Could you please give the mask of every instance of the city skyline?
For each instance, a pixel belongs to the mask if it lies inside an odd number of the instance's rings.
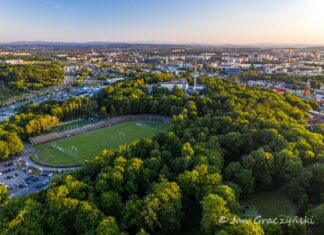
[[[324,5],[321,0],[276,0],[272,1],[242,0],[219,1],[207,0],[202,1],[194,0],[162,0],[150,1],[146,0],[134,1],[130,0],[114,1],[106,1],[100,0],[93,2],[83,0],[79,1],[73,0],[69,1],[57,0],[49,1],[33,0],[29,1],[19,0],[0,0],[0,42],[29,41],[74,42],[119,42],[142,43],[201,44],[236,44],[240,45],[251,44],[299,44],[324,45],[324,33],[321,29],[324,25],[324,15],[320,12]]]

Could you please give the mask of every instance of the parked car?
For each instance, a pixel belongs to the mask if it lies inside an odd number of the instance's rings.
[[[14,165],[14,162],[9,162],[4,165],[7,167],[9,167]]]
[[[40,183],[36,185],[35,188],[39,189],[45,186],[45,184],[44,183]]]
[[[38,177],[34,177],[30,180],[34,182],[35,182],[39,180],[39,178]]]

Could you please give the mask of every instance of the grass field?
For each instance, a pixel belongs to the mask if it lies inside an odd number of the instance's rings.
[[[47,165],[60,166],[65,166],[69,165],[80,164],[87,160],[91,159],[96,155],[100,154],[103,149],[115,148],[123,144],[129,144],[138,139],[151,136],[159,132],[166,131],[168,125],[159,122],[147,121],[137,121],[133,122],[127,122],[110,127],[100,129],[83,134],[67,138],[37,146],[35,152],[39,152],[39,160]]]
[[[251,210],[255,207],[258,213],[267,218],[272,218],[277,216],[281,214],[288,215],[293,215],[296,213],[296,209],[294,204],[290,201],[283,195],[280,193],[274,192],[270,191],[272,192],[259,192],[252,196],[252,197],[248,204],[251,205]]]

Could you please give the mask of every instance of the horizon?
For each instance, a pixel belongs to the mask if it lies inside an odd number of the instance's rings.
[[[275,43],[268,42],[246,43],[210,43],[190,42],[186,43],[176,42],[167,42],[145,41],[50,41],[33,40],[29,41],[12,41],[4,42],[0,41],[0,45],[37,45],[42,44],[46,45],[57,44],[84,44],[111,45],[116,44],[116,45],[120,44],[137,45],[158,45],[191,46],[222,47],[232,46],[235,47],[270,47],[268,48],[275,47],[294,47],[298,48],[307,47],[324,47],[324,43],[320,44],[304,43],[284,43],[286,42],[280,43],[281,42]]]
[[[244,2],[237,0],[226,1],[222,0],[215,1],[211,0],[200,1],[196,0],[157,0],[153,2],[148,0],[141,0],[137,1],[125,0],[116,2],[111,0],[106,1],[100,0],[91,3],[85,0],[78,1],[74,0],[69,1],[59,0],[48,1],[34,0],[29,1],[17,0],[0,0],[0,28],[1,32],[0,43],[25,42],[48,42],[77,43],[106,42],[153,44],[188,44],[211,45],[230,44],[234,45],[277,44],[283,44],[324,45],[324,32],[320,30],[324,25],[324,15],[320,13],[324,6],[324,2],[320,0],[283,0],[266,1],[248,0]]]

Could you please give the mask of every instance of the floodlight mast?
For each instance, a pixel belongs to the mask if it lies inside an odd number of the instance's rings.
[[[195,92],[196,91],[197,83],[197,64],[195,64],[194,79],[194,84],[193,91]]]

